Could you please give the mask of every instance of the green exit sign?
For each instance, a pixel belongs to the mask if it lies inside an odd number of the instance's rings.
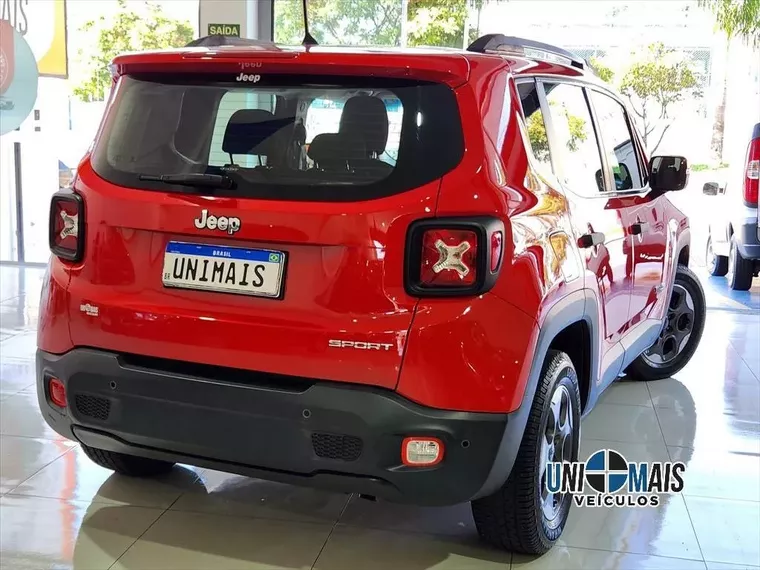
[[[240,37],[240,24],[208,24],[208,36],[216,35]]]

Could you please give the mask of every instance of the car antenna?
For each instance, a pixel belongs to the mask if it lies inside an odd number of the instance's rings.
[[[319,44],[311,35],[309,31],[308,18],[308,13],[307,9],[308,5],[308,0],[302,0],[303,8],[303,17],[305,33],[302,43],[302,45],[307,46],[315,46]]]

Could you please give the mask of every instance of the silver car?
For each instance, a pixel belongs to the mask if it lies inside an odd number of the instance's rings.
[[[760,273],[760,222],[758,218],[758,189],[760,185],[760,122],[753,127],[745,159],[739,172],[735,172],[726,185],[722,186],[715,182],[706,183],[703,188],[704,194],[716,197],[715,218],[709,229],[706,256],[707,268],[712,276],[723,276],[727,275],[731,289],[745,291],[751,287],[753,277]]]

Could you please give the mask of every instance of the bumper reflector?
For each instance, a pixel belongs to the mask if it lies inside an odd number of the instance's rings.
[[[51,402],[55,405],[61,408],[67,408],[67,400],[65,386],[60,380],[54,377],[51,377],[48,382],[48,392]]]
[[[406,437],[402,443],[401,456],[403,464],[407,466],[418,467],[427,467],[435,465],[442,461],[444,454],[444,444],[440,439],[429,437]]]

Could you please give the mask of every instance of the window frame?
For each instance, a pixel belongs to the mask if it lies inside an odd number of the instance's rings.
[[[549,146],[549,162],[551,171],[546,173],[545,168],[538,166],[539,162],[534,153],[533,148],[527,135],[527,122],[521,100],[518,101],[522,121],[524,128],[524,133],[529,157],[533,170],[541,176],[545,178],[551,177],[551,180],[559,183],[558,168],[558,163],[552,148],[550,137],[550,126],[546,116],[547,108],[542,84],[533,76],[518,76],[513,78],[515,89],[519,97],[518,85],[532,83],[535,85],[544,126],[547,134],[547,139]],[[509,94],[509,83],[506,88],[508,96]]]
[[[580,81],[568,80],[561,76],[549,75],[535,76],[539,87],[539,97],[547,129],[550,151],[554,156],[556,149],[560,149],[561,143],[558,138],[545,89],[544,83],[563,84],[571,85],[580,88],[588,109],[599,155],[603,179],[606,190],[593,193],[584,192],[580,189],[572,188],[561,182],[563,188],[582,198],[589,198],[608,197],[615,193],[609,189],[614,187],[613,180],[611,176],[611,168],[607,162],[597,123],[597,119],[586,90],[586,84]],[[557,158],[558,171],[558,177],[561,181],[565,180],[563,160]],[[561,154],[556,152],[557,157]]]
[[[639,195],[644,196],[651,191],[649,184],[650,173],[648,163],[644,158],[638,133],[625,105],[619,97],[611,90],[597,84],[581,78],[572,78],[551,74],[524,74],[518,79],[535,80],[537,84],[539,99],[546,128],[553,168],[559,182],[564,179],[562,161],[556,157],[555,151],[558,147],[557,135],[549,109],[544,83],[565,84],[573,85],[582,89],[590,114],[602,164],[603,176],[606,190],[594,194],[582,193],[575,189],[569,188],[560,182],[563,188],[582,198],[596,199],[601,198],[607,199],[611,197]],[[612,174],[612,167],[608,163],[605,146],[600,134],[597,116],[591,100],[588,94],[588,90],[594,90],[610,97],[621,105],[633,141],[645,184],[643,188],[616,191]]]
[[[639,188],[634,188],[627,190],[613,190],[609,193],[616,195],[634,195],[645,194],[649,192],[649,180],[648,169],[642,159],[637,133],[631,120],[628,111],[622,101],[606,90],[595,88],[591,86],[586,91],[594,91],[603,96],[607,96],[621,107],[634,150],[642,179],[643,186]],[[587,95],[587,100],[589,105],[592,110],[592,115],[596,123],[598,120],[592,97]],[[612,185],[615,189],[613,167],[608,163],[607,167]],[[603,137],[600,137],[602,147],[605,152],[605,162],[607,162],[607,149],[604,143]]]

